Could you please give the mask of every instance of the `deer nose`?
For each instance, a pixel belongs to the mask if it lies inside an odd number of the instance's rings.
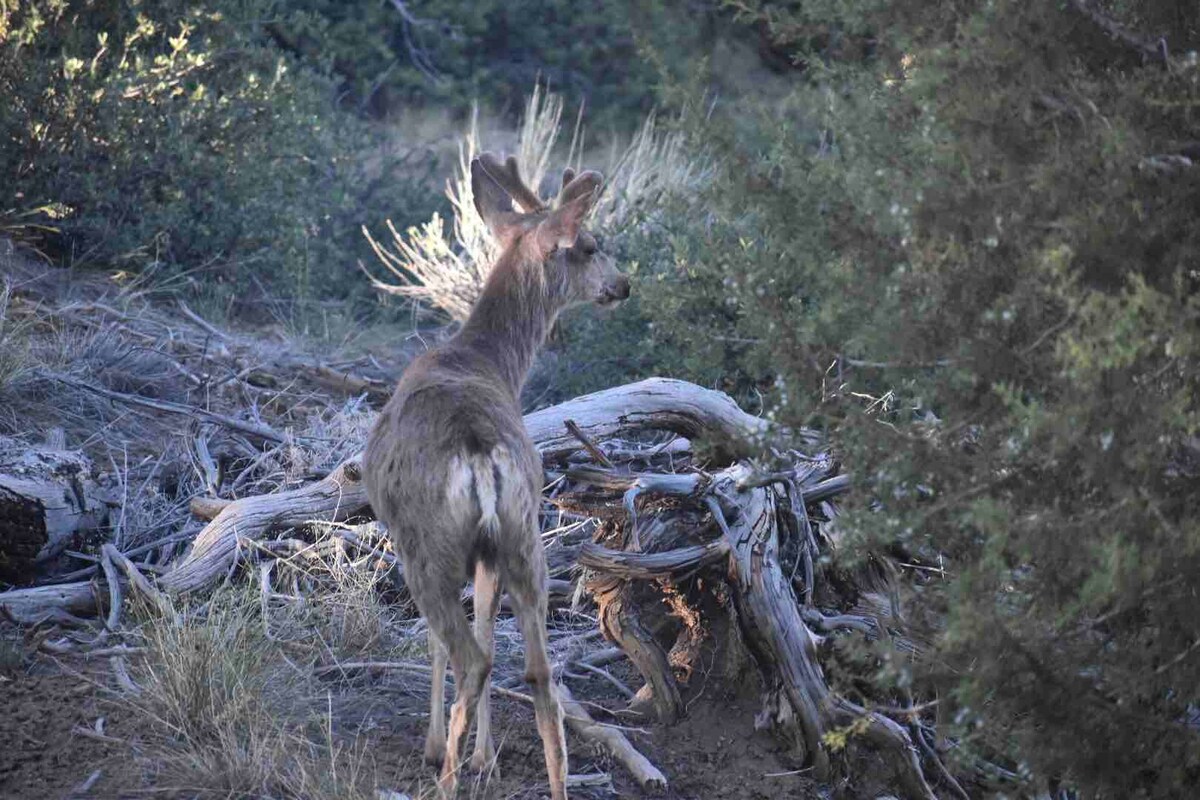
[[[631,284],[627,276],[620,274],[613,292],[614,297],[623,300],[629,298],[631,291]]]

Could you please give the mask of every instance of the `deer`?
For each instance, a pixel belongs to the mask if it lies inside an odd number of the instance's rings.
[[[583,224],[600,197],[604,177],[596,171],[564,171],[557,203],[549,207],[522,179],[515,158],[483,153],[470,162],[470,181],[476,209],[501,250],[468,317],[454,336],[411,362],[371,431],[363,463],[363,477],[373,511],[387,526],[396,552],[401,555],[406,585],[427,625],[432,667],[431,709],[424,759],[441,769],[438,785],[442,797],[455,796],[461,759],[473,717],[478,721],[470,767],[480,771],[496,760],[490,729],[490,679],[494,655],[493,632],[502,592],[507,592],[525,646],[525,678],[530,687],[553,800],[566,800],[567,757],[562,710],[547,650],[547,567],[537,519],[544,480],[541,459],[524,426],[520,396],[534,359],[563,310],[581,304],[612,307],[630,296],[630,282]],[[455,694],[447,733],[443,695],[447,660],[454,676]],[[474,581],[474,626],[469,625],[461,595],[468,581]]]

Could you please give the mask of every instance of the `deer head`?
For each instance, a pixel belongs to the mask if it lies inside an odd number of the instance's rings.
[[[570,169],[564,171],[561,191],[553,208],[548,207],[522,180],[514,156],[502,162],[491,153],[483,153],[471,162],[472,190],[477,211],[507,253],[516,254],[522,269],[538,270],[548,298],[560,308],[587,303],[611,307],[630,296],[630,281],[617,268],[613,258],[601,250],[598,239],[584,228],[584,221],[599,198],[604,178],[596,171],[586,171],[577,175]]]

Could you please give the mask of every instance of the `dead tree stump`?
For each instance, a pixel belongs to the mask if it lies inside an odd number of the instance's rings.
[[[61,554],[76,536],[105,524],[113,499],[109,491],[99,483],[88,458],[80,452],[48,447],[29,447],[10,439],[0,439],[0,573],[8,580],[17,582],[30,577],[36,566]]]
[[[813,537],[803,505],[821,502],[849,487],[844,476],[829,477],[832,464],[808,462],[779,473],[762,473],[743,462],[716,473],[692,472],[673,474],[633,473],[581,468],[566,471],[567,481],[578,481],[582,488],[566,493],[568,503],[605,503],[596,486],[607,491],[610,508],[613,491],[624,492],[624,509],[632,514],[637,496],[658,494],[674,501],[661,509],[662,517],[679,516],[686,507],[685,525],[648,522],[645,510],[627,524],[637,535],[608,534],[605,542],[622,548],[586,544],[578,561],[596,574],[588,583],[598,604],[604,632],[628,654],[646,682],[637,699],[650,704],[662,722],[677,720],[683,707],[673,665],[647,614],[663,603],[644,597],[638,586],[673,586],[695,575],[708,574],[706,583],[730,594],[739,636],[756,663],[765,689],[770,719],[788,741],[799,745],[818,780],[832,779],[828,734],[839,732],[874,751],[887,773],[886,783],[896,786],[905,797],[926,800],[935,797],[924,776],[917,749],[905,728],[883,714],[858,705],[836,694],[826,681],[817,653],[818,636],[811,631],[805,613],[812,617],[814,624],[849,620],[869,629],[869,622],[846,616],[826,617],[814,607],[803,606],[781,564],[780,546],[787,533],[799,541],[807,597],[811,598]],[[700,520],[696,509],[708,509],[708,519]]]

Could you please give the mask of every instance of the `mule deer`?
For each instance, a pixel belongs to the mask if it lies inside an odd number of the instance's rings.
[[[577,303],[612,305],[629,296],[630,283],[582,224],[599,196],[602,179],[599,173],[565,171],[557,205],[549,209],[521,179],[514,157],[503,163],[487,152],[470,163],[475,207],[503,248],[467,321],[452,339],[411,363],[371,433],[365,456],[364,477],[373,509],[389,528],[395,548],[402,554],[406,581],[420,611],[428,621],[433,672],[432,708],[425,749],[426,760],[441,764],[440,789],[452,797],[468,730],[478,707],[478,726],[471,764],[478,770],[495,758],[490,736],[489,683],[493,657],[493,628],[502,589],[508,591],[525,644],[526,668],[554,800],[566,798],[566,753],[561,711],[547,653],[547,570],[538,527],[538,511],[543,479],[541,460],[524,427],[519,397],[533,360],[560,311]],[[443,696],[447,654],[455,679],[456,692],[447,738]],[[469,626],[460,595],[466,582],[474,578],[474,634]]]

